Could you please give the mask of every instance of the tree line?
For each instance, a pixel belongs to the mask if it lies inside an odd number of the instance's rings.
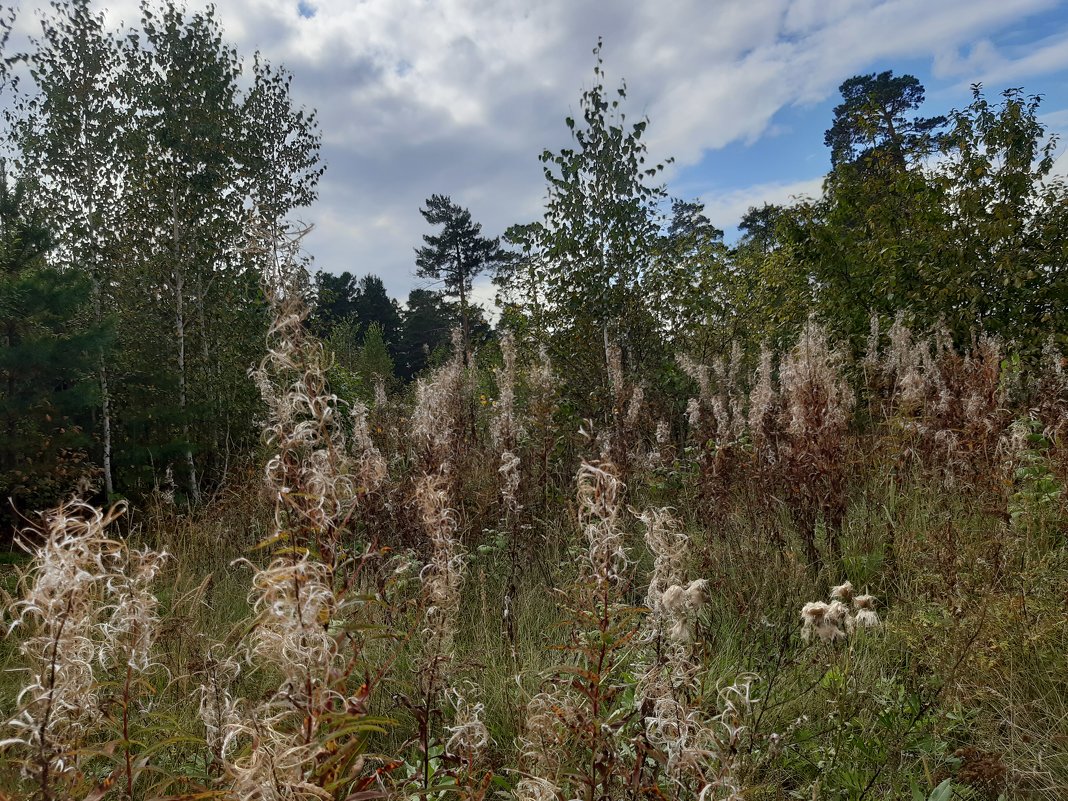
[[[592,86],[580,97],[579,114],[565,120],[572,144],[540,155],[546,186],[544,214],[492,238],[448,195],[431,194],[421,211],[430,231],[413,250],[413,269],[442,288],[412,290],[403,307],[389,296],[380,277],[306,269],[311,329],[329,351],[334,392],[370,401],[378,387],[393,392],[446,357],[456,328],[467,364],[492,371],[497,332],[508,330],[527,352],[545,351],[563,380],[566,410],[578,418],[612,415],[615,402],[605,352],[611,344],[633,382],[658,389],[657,397],[685,401],[677,353],[706,363],[735,346],[752,360],[762,344],[785,345],[813,315],[842,341],[861,346],[872,319],[904,315],[915,329],[943,325],[961,345],[981,331],[1000,336],[1026,361],[1051,337],[1063,347],[1068,337],[1068,189],[1053,174],[1056,141],[1039,120],[1040,98],[1010,88],[993,101],[976,85],[968,107],[923,117],[924,89],[914,77],[875,72],[845,80],[826,139],[832,163],[820,197],[748,210],[731,245],[699,201],[670,197],[644,142],[650,120],[626,118],[626,84],[610,87],[597,45]],[[289,72],[257,54],[246,60],[227,44],[213,10],[192,13],[167,2],[143,1],[138,25],[111,32],[85,0],[54,3],[27,52],[0,57],[6,159],[0,182],[0,421],[0,493],[21,509],[43,506],[86,477],[107,497],[143,495],[166,485],[194,502],[255,446],[262,405],[246,372],[264,353],[269,321],[260,284],[270,256],[248,246],[252,227],[277,240],[296,212],[314,202],[322,172],[316,116],[295,103]],[[492,274],[502,311],[495,328],[471,298],[474,279]],[[12,14],[0,19],[0,48],[12,28]]]

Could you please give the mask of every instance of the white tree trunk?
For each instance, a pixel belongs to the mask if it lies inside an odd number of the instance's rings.
[[[174,264],[174,281],[176,300],[176,324],[179,391],[179,402],[182,420],[182,432],[187,444],[185,454],[189,472],[189,486],[191,497],[195,504],[201,502],[195,462],[189,445],[189,427],[187,415],[187,383],[185,355],[184,273],[181,263],[179,243],[179,224],[177,195],[176,191],[172,189],[172,209]]]

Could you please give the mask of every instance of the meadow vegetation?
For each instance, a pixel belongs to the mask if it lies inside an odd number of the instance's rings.
[[[915,78],[885,72],[846,80],[828,139],[833,162],[820,199],[749,210],[731,246],[695,201],[669,200],[642,140],[649,121],[625,118],[626,87],[608,88],[598,44],[593,82],[566,123],[573,146],[540,156],[547,183],[543,218],[491,239],[448,195],[430,195],[417,267],[446,289],[413,291],[402,310],[375,276],[310,272],[296,213],[314,201],[321,172],[316,116],[296,106],[288,73],[258,57],[249,66],[225,42],[214,14],[143,0],[140,26],[117,32],[84,0],[55,3],[29,53],[0,59],[0,92],[10,92],[0,179],[0,475],[4,638],[0,642],[0,799],[304,801],[389,799],[558,801],[824,799],[1060,799],[1068,796],[1068,269],[1068,185],[1052,176],[1056,146],[1038,117],[1039,99],[1015,89],[939,117],[916,117],[924,92]],[[474,279],[491,267],[501,296],[493,326],[470,297]],[[0,11],[0,52],[15,18]]]
[[[812,321],[789,351],[701,364],[679,357],[694,392],[682,419],[658,419],[656,400],[634,385],[620,415],[578,421],[556,402],[555,372],[543,354],[521,352],[510,338],[465,362],[460,337],[451,358],[403,395],[346,403],[328,389],[322,346],[303,328],[304,307],[286,240],[269,290],[274,317],[267,358],[254,376],[266,401],[263,455],[198,510],[184,511],[164,489],[137,515],[69,500],[19,535],[31,556],[12,591],[5,661],[4,785],[13,798],[320,798],[421,797],[612,798],[1056,798],[1068,783],[1065,701],[1068,572],[1064,539],[1068,371],[1052,347],[1032,370],[1024,370],[987,337],[958,352],[940,332],[912,333],[899,318],[883,333],[874,318],[868,351],[853,360]],[[618,374],[618,347],[608,343],[605,370]]]

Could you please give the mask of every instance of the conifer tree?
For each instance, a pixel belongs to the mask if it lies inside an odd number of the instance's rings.
[[[470,211],[452,202],[450,197],[436,194],[427,199],[425,208],[419,210],[429,224],[441,227],[440,233],[422,236],[426,245],[416,250],[417,274],[422,277],[429,277],[443,282],[445,296],[455,296],[459,302],[465,359],[469,357],[471,322],[468,299],[472,290],[473,279],[484,271],[505,261],[507,257],[496,238],[491,239],[481,235],[481,224],[473,222]]]
[[[97,353],[107,353],[109,337],[107,327],[97,324],[92,313],[90,283],[83,273],[51,267],[44,257],[54,243],[42,210],[32,199],[30,181],[9,179],[0,161],[0,496],[4,501],[1,517],[8,513],[8,498],[18,510],[46,507],[57,502],[92,472],[88,451],[92,440],[87,432],[91,410],[98,400],[94,369]]]

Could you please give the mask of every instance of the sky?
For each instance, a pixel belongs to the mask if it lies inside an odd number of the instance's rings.
[[[731,237],[748,206],[818,195],[830,158],[822,140],[839,98],[838,85],[853,75],[891,70],[916,76],[927,89],[927,116],[968,105],[971,84],[981,82],[992,98],[1008,86],[1043,95],[1042,115],[1050,130],[1068,135],[1068,2],[1046,0],[527,0],[215,0],[225,35],[248,60],[256,50],[293,72],[296,103],[318,110],[326,169],[317,203],[300,214],[316,228],[304,241],[319,270],[381,275],[390,293],[403,301],[411,287],[434,285],[415,276],[414,251],[429,228],[418,211],[431,194],[444,194],[470,210],[487,235],[498,236],[512,223],[539,220],[546,189],[538,154],[569,145],[564,118],[577,112],[581,92],[593,81],[594,47],[600,36],[608,86],[626,79],[628,120],[649,119],[646,138],[653,160],[675,159],[663,174],[670,195],[703,201],[709,217]],[[137,0],[95,3],[114,25],[138,21]],[[23,33],[39,31],[35,11],[48,3],[22,1],[18,25]],[[489,302],[494,292],[486,277],[476,284],[476,297]],[[1068,173],[1068,158],[1060,157],[1056,170]],[[186,0],[191,10],[207,4]]]

